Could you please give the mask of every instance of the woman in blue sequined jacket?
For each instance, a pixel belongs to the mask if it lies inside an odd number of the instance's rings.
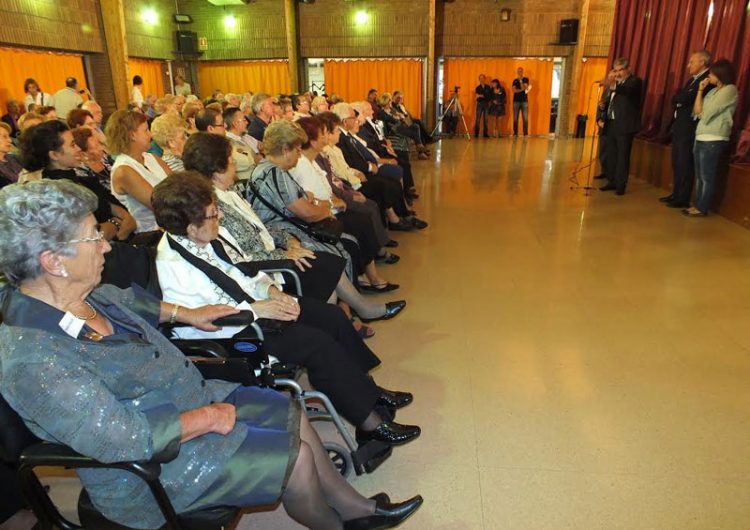
[[[317,529],[393,527],[420,506],[420,496],[399,505],[362,497],[337,473],[314,430],[294,402],[276,391],[205,379],[175,347],[154,328],[160,321],[177,320],[208,330],[216,330],[211,321],[236,311],[225,306],[209,306],[192,310],[162,303],[139,292],[98,285],[106,252],[110,250],[90,212],[96,208],[96,195],[66,180],[44,181],[11,185],[0,190],[0,270],[10,284],[0,292],[0,392],[38,438],[66,445],[85,455],[106,462],[150,460],[162,463],[161,481],[178,514],[219,505],[248,506],[275,503],[280,497],[288,514],[303,525]],[[79,469],[79,475],[95,506],[110,520],[135,528],[158,528],[164,521],[145,484],[126,472],[115,469]]]

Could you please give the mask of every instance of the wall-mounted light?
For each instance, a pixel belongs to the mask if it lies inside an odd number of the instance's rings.
[[[228,15],[224,17],[224,24],[225,28],[230,29],[235,29],[237,24],[237,20],[235,16],[233,15]]]
[[[511,15],[511,9],[507,8],[503,8],[500,12],[500,17],[501,21],[506,22],[510,21]]]
[[[370,16],[368,12],[365,10],[358,10],[355,14],[354,19],[356,24],[361,26],[362,25],[366,25],[369,20]]]
[[[155,9],[150,7],[146,7],[148,8],[144,8],[141,14],[141,18],[143,22],[150,25],[154,25],[158,23],[158,14]]]

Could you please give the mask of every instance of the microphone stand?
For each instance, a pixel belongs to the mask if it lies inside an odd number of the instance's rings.
[[[573,171],[569,180],[574,184],[570,186],[570,190],[584,190],[584,195],[587,197],[594,188],[591,184],[592,171],[595,160],[595,146],[598,145],[600,136],[596,133],[592,139],[590,151],[590,156],[587,164],[582,166],[578,165]],[[593,93],[594,85],[598,85],[597,90],[596,104],[598,108],[603,86],[599,81],[595,81],[590,88],[588,100],[590,102],[591,96]],[[585,185],[580,185],[577,177],[579,173],[588,168],[587,180]],[[594,116],[596,120],[596,112]],[[584,139],[585,137],[585,130],[584,132]]]

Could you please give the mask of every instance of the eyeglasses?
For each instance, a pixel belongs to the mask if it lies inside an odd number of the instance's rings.
[[[222,121],[221,123],[217,124],[213,124],[213,127],[217,128],[219,127],[223,128],[225,127],[225,123]]]
[[[98,243],[105,240],[105,236],[101,231],[97,231],[96,236],[92,237],[76,239],[63,242],[65,244],[70,244],[90,242],[94,242]]]

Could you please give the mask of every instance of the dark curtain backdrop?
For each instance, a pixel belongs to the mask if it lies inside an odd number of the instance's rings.
[[[618,0],[616,4],[613,34],[610,48],[609,65],[617,57],[629,57],[634,73],[644,80],[645,89],[640,137],[653,141],[666,143],[670,140],[668,130],[672,118],[671,99],[674,92],[685,83],[687,77],[686,68],[687,59],[692,51],[706,48],[716,58],[728,58],[738,70],[738,88],[740,100],[735,118],[738,142],[734,160],[750,162],[750,95],[748,91],[748,75],[750,71],[750,0],[642,0]],[[709,21],[709,7],[713,2],[714,10]]]

